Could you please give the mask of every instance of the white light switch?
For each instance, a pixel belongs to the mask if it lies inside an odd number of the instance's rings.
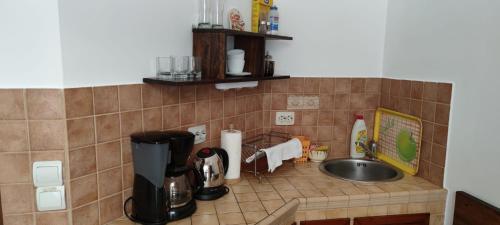
[[[58,186],[63,184],[62,171],[62,161],[38,161],[33,163],[33,180],[35,187]]]
[[[61,210],[66,208],[65,197],[65,191],[64,186],[52,186],[50,187],[40,187],[36,189],[36,193],[37,207],[38,211]]]

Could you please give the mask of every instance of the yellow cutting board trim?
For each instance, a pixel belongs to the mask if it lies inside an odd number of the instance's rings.
[[[406,119],[415,121],[419,123],[420,127],[420,132],[419,137],[422,137],[422,123],[420,118],[410,115],[391,110],[384,108],[378,108],[375,115],[374,137],[374,141],[379,142],[379,136],[381,124],[381,119],[382,113],[388,114],[400,117]],[[411,175],[415,175],[418,172],[420,155],[421,140],[417,140],[419,141],[419,155],[417,158],[417,164],[416,168],[411,167],[405,164],[400,162],[395,159],[380,152],[377,152],[377,158],[390,164],[394,166]]]

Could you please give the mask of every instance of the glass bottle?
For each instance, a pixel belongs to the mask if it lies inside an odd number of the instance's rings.
[[[223,28],[224,12],[224,0],[211,0],[211,14],[212,22],[211,20],[212,26],[212,28]]]
[[[210,28],[210,13],[211,15],[210,6],[211,0],[199,0],[199,6],[198,24],[198,28]]]

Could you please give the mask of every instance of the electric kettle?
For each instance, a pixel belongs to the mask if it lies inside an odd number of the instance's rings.
[[[218,148],[203,148],[197,152],[193,162],[195,171],[196,169],[198,174],[202,176],[199,180],[204,182],[202,184],[198,184],[202,187],[195,194],[195,198],[199,200],[213,200],[221,197],[226,194],[229,190],[224,184],[224,177],[227,172],[229,162],[229,158],[227,153],[224,149]]]

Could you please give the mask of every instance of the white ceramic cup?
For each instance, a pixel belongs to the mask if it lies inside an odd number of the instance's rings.
[[[231,73],[239,73],[243,72],[245,61],[245,60],[230,59],[227,61],[228,71]]]
[[[227,59],[230,60],[244,60],[244,54],[237,54],[233,55],[228,55]]]

